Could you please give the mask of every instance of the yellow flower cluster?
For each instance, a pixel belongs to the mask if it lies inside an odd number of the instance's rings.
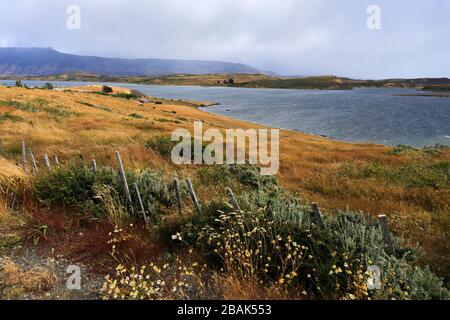
[[[243,278],[263,278],[277,281],[279,285],[290,285],[297,279],[299,271],[305,259],[310,259],[314,257],[309,252],[309,248],[293,240],[293,235],[277,233],[274,221],[270,221],[261,214],[250,215],[243,212],[220,214],[216,222],[220,223],[221,228],[204,228],[201,235],[213,249],[214,253],[220,256],[224,264],[223,272],[239,276]]]
[[[128,300],[145,300],[190,299],[193,293],[197,296],[201,296],[204,289],[203,282],[199,276],[205,272],[205,266],[200,267],[198,263],[192,263],[186,267],[178,258],[174,264],[166,263],[162,265],[151,263],[138,268],[134,267],[128,268],[122,265],[117,266],[116,271],[114,276],[106,276],[102,291],[103,299]]]

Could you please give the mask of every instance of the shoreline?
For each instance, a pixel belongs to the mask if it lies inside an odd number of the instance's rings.
[[[442,93],[444,94],[432,93],[428,94],[422,93],[423,94],[417,93],[419,94],[396,94],[393,96],[406,97],[435,97],[446,98],[450,98],[450,94]]]

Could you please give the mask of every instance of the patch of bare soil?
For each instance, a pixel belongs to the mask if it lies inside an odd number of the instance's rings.
[[[84,265],[72,263],[60,255],[54,255],[50,254],[46,256],[38,255],[34,249],[18,247],[7,251],[0,252],[0,300],[96,300],[101,298],[100,291],[103,285],[103,276],[91,273]],[[80,289],[73,288],[77,283],[75,279],[78,269],[80,272]]]

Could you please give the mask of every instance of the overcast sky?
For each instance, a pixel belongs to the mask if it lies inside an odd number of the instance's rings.
[[[0,47],[52,47],[62,52],[113,57],[136,58],[164,58],[220,60],[245,63],[263,70],[275,71],[280,74],[303,75],[331,74],[361,78],[420,77],[450,77],[450,1],[436,0],[367,0],[143,0],[2,0],[2,9],[0,13]],[[81,10],[81,30],[70,30],[65,26],[69,16],[66,12],[69,5],[78,5]],[[366,11],[369,5],[378,5],[381,10],[381,30],[369,30],[366,23],[369,16]]]

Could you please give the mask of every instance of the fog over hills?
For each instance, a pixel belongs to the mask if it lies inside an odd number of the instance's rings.
[[[178,74],[203,74],[226,73],[260,73],[261,71],[248,65],[242,64],[218,61],[186,60],[148,59],[130,59],[108,58],[89,56],[84,56],[62,53],[50,48],[0,48],[0,75],[5,76],[45,76],[65,73],[84,72],[113,76],[144,76]]]

